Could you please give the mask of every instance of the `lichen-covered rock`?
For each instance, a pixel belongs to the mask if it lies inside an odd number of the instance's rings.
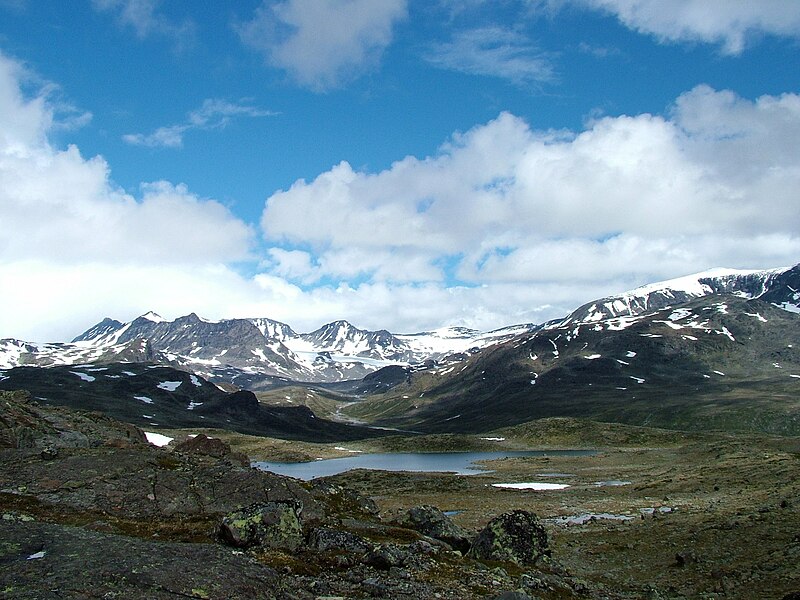
[[[470,547],[470,540],[468,535],[462,528],[457,525],[439,509],[433,506],[425,505],[409,509],[401,524],[413,529],[429,537],[445,542],[454,549],[466,553]]]
[[[303,533],[300,518],[302,507],[298,501],[278,501],[255,504],[243,509],[231,513],[224,517],[220,526],[220,535],[225,542],[235,547],[246,548],[257,546],[280,549],[295,550],[303,543]]]
[[[542,557],[550,555],[547,533],[535,514],[528,511],[516,510],[498,516],[490,521],[483,530],[479,533],[470,550],[469,555],[476,559],[505,561],[523,565],[533,564]]]
[[[371,545],[359,536],[346,531],[342,531],[325,527],[313,528],[308,536],[307,543],[308,547],[318,551],[342,551],[352,553],[366,553],[371,549]]]

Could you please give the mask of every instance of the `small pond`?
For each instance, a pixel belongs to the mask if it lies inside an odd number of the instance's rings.
[[[424,453],[387,453],[361,454],[356,456],[296,463],[264,462],[260,461],[251,463],[259,469],[306,480],[333,475],[355,469],[394,471],[433,472],[446,472],[464,475],[470,475],[490,472],[478,466],[475,462],[513,457],[544,456],[590,456],[597,453],[591,450],[550,450],[546,451],[515,451]]]

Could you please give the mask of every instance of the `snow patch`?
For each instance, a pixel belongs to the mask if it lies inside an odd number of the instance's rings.
[[[158,384],[157,387],[163,390],[173,392],[183,383],[180,381],[166,381]]]
[[[75,371],[71,371],[69,372],[77,376],[84,381],[88,382],[92,382],[96,380],[97,379],[93,376],[89,375],[85,373]]]
[[[165,446],[175,439],[162,434],[151,432],[144,432],[148,442],[156,446],[161,447]]]
[[[769,321],[757,312],[755,313],[743,313],[747,316],[750,316],[756,318],[761,322],[765,323]]]
[[[540,482],[525,482],[521,483],[498,483],[492,484],[493,487],[506,489],[529,490],[535,490],[539,491],[550,490],[561,490],[570,487],[568,484],[548,483]]]
[[[147,404],[153,404],[153,400],[150,398],[146,396],[134,396],[134,399],[138,400]]]

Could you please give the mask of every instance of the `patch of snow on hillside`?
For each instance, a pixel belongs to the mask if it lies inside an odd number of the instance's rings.
[[[612,331],[620,331],[626,329],[640,320],[640,317],[633,317],[628,316],[624,317],[620,317],[607,321],[607,330]]]
[[[713,374],[714,373],[721,376],[725,376],[725,373],[722,372],[717,370],[713,370]]]
[[[626,353],[626,357],[631,358],[635,357],[638,354],[634,351],[627,351]]]
[[[675,309],[667,318],[671,321],[681,320],[692,316],[692,312],[689,309],[683,308],[679,309]]]
[[[150,398],[146,396],[133,396],[134,398],[147,404],[153,404],[153,400]]]
[[[787,302],[781,303],[773,303],[773,305],[777,307],[788,312],[800,313],[800,304],[794,304]]]
[[[758,313],[743,313],[747,316],[750,316],[756,318],[761,322],[765,322],[764,323],[768,322],[768,320]]]
[[[634,376],[630,376],[631,379],[635,380],[637,384],[643,384],[646,380],[642,378],[639,378]]]
[[[718,331],[717,333],[725,335],[732,341],[736,341],[734,337],[730,331],[724,326],[723,326],[721,331]]]
[[[626,366],[630,365],[630,363],[622,360],[620,359],[616,359],[617,362],[623,365],[627,365]]]
[[[697,337],[689,335],[683,334],[681,337],[684,339],[692,341],[697,341],[698,339]]]
[[[548,490],[562,490],[571,487],[567,484],[535,482],[524,482],[522,483],[496,483],[491,485],[494,487],[506,489],[527,490],[543,491]]]
[[[187,410],[193,410],[197,407],[202,406],[203,402],[198,402],[190,401],[188,405],[187,406]]]
[[[601,358],[602,355],[598,354],[591,354],[593,355],[584,356],[585,359],[590,360],[595,360],[599,358]]]
[[[162,434],[151,432],[144,432],[148,442],[156,446],[162,447],[168,445],[174,438],[169,437]]]
[[[198,387],[202,387],[202,383],[196,375],[192,374],[191,373],[190,378],[192,384]]]
[[[180,381],[166,381],[158,384],[157,387],[166,391],[173,392],[183,383]]]
[[[93,376],[89,375],[88,374],[76,371],[71,371],[69,372],[77,376],[84,381],[88,382],[92,382],[96,380],[97,379]]]
[[[481,437],[480,439],[488,441],[494,441],[498,442],[505,441],[506,437]]]

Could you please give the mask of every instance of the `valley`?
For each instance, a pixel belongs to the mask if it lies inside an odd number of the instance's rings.
[[[800,555],[800,350],[800,265],[787,270],[692,276],[588,303],[560,320],[484,333],[453,329],[409,336],[359,330],[341,321],[307,335],[266,319],[207,322],[193,314],[169,322],[149,313],[127,324],[107,319],[69,343],[36,344],[17,340],[0,340],[0,507],[5,525],[0,542],[0,589],[10,597],[154,597],[320,599],[344,598],[659,599],[795,598],[800,589],[795,563]],[[543,451],[547,454],[493,458],[474,474],[354,469],[304,481],[253,468],[259,462],[310,462],[384,453],[493,452]],[[480,554],[482,536],[491,535],[504,519],[526,519],[526,535],[494,554]],[[211,565],[205,572],[183,567],[198,561]],[[72,559],[78,554],[93,567],[87,571]],[[411,515],[422,514],[432,521],[419,524]],[[99,589],[94,572],[106,573]]]

